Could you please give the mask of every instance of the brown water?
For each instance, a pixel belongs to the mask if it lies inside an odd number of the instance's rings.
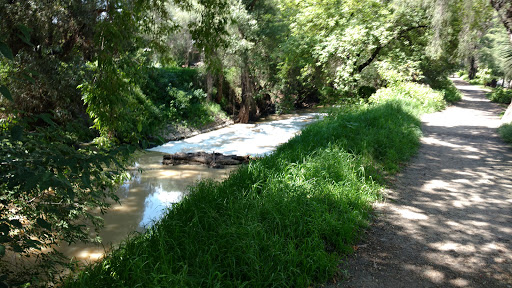
[[[102,257],[107,250],[116,245],[133,233],[141,232],[161,217],[165,210],[181,200],[188,190],[188,186],[192,185],[201,179],[212,178],[218,180],[225,178],[237,167],[222,169],[212,169],[205,166],[195,165],[165,166],[161,164],[164,153],[211,151],[220,152],[226,154],[249,155],[260,155],[271,153],[278,145],[287,141],[308,123],[314,121],[320,115],[312,113],[303,113],[275,116],[269,117],[255,124],[237,124],[180,141],[174,141],[152,149],[157,151],[143,153],[132,170],[132,179],[121,187],[118,192],[121,204],[114,204],[103,217],[106,225],[100,232],[101,244],[75,244],[71,245],[63,244],[59,250],[69,257],[88,262],[94,261]],[[142,173],[137,171],[143,169]]]
[[[191,165],[169,166],[161,164],[164,153],[156,152],[146,152],[140,156],[135,166],[132,170],[132,179],[119,188],[118,194],[121,204],[113,204],[107,213],[103,215],[105,226],[99,233],[102,240],[101,244],[63,244],[59,250],[69,257],[73,257],[77,260],[89,262],[99,259],[104,255],[105,251],[118,244],[132,233],[141,232],[154,221],[159,219],[167,207],[172,207],[172,203],[178,203],[188,191],[187,187],[202,179],[211,178],[220,180],[227,177],[229,172],[237,168],[231,167],[224,169],[214,169],[198,165]],[[142,174],[137,169],[143,169]]]

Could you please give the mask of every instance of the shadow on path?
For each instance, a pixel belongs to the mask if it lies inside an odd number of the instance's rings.
[[[459,103],[441,112],[424,116],[422,145],[417,155],[397,178],[391,190],[387,191],[387,201],[376,205],[376,212],[379,217],[368,231],[366,239],[359,245],[355,255],[346,260],[348,275],[345,280],[330,287],[512,287],[512,150],[497,135],[496,129],[500,124],[499,114],[504,109],[486,100],[484,91],[459,80],[454,79],[455,84],[464,94],[464,99]]]

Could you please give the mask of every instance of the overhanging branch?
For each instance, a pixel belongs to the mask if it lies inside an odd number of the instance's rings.
[[[362,70],[371,64],[378,56],[381,50],[385,47],[391,42],[401,37],[402,37],[402,35],[406,33],[417,29],[426,28],[429,26],[425,25],[419,25],[421,26],[410,27],[406,29],[405,29],[399,33],[389,41],[386,43],[382,45],[377,46],[370,56],[364,63],[360,64],[357,68],[358,73],[362,72]]]

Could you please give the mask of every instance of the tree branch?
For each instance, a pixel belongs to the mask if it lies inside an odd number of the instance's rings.
[[[378,56],[381,50],[394,40],[398,39],[398,38],[402,37],[402,35],[413,30],[419,29],[422,28],[426,28],[429,26],[425,25],[419,25],[421,26],[410,27],[404,30],[399,33],[389,41],[386,43],[382,45],[377,46],[370,56],[364,63],[360,64],[357,68],[358,73],[362,72],[362,70],[371,64]]]

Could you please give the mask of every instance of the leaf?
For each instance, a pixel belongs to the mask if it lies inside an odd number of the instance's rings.
[[[7,99],[11,101],[13,101],[12,95],[11,94],[7,87],[3,85],[0,85],[0,93]]]
[[[30,37],[31,29],[22,24],[18,24],[17,27],[22,33],[17,35],[23,42],[30,46],[34,47],[34,43],[33,45],[30,41]]]
[[[36,221],[37,224],[43,228],[49,230],[50,232],[52,227],[50,223],[45,220],[41,218],[38,218]]]
[[[138,122],[137,127],[138,132],[140,133],[142,130],[142,123],[140,122]]]
[[[39,117],[41,119],[45,122],[51,126],[55,126],[57,124],[52,120],[50,115],[46,113],[42,113],[44,114],[40,114]]]
[[[11,50],[5,42],[0,41],[0,51],[2,55],[10,60],[14,60],[13,54]]]
[[[19,25],[16,25],[19,30],[23,33],[24,37],[30,39],[30,37],[31,29],[26,26],[22,24],[17,24]]]
[[[27,73],[23,73],[23,78],[32,84],[35,84],[35,79],[28,74]]]
[[[28,69],[26,70],[32,75],[36,76],[40,76],[41,74],[38,72],[34,70]]]
[[[14,141],[20,141],[23,135],[23,127],[19,125],[16,125],[12,127],[10,133],[11,131],[11,139]]]
[[[85,186],[89,188],[93,188],[91,186],[90,179],[90,177],[89,173],[83,173],[81,179],[82,177],[82,181]]]

